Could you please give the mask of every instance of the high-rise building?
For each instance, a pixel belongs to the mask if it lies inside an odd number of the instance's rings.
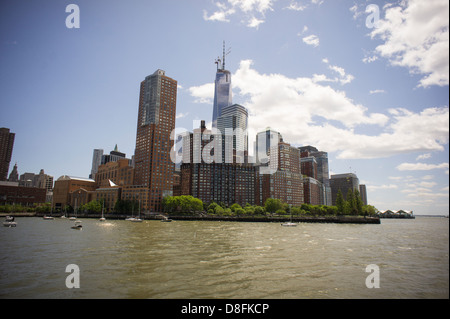
[[[366,185],[362,184],[360,184],[359,187],[360,196],[363,203],[363,205],[368,205],[367,194]]]
[[[345,200],[347,195],[347,194],[350,189],[354,192],[355,190],[359,190],[359,179],[355,174],[351,173],[346,173],[348,174],[343,174],[331,175],[330,181],[330,185],[332,194],[332,205],[336,205],[336,198],[339,191],[340,190]]]
[[[103,154],[104,150],[102,149],[94,149],[93,154],[92,164],[91,173],[88,177],[94,179],[96,174],[98,170],[98,168],[101,164]]]
[[[124,189],[124,193],[134,198],[132,192],[138,192],[145,199],[140,198],[141,202],[141,206],[144,211],[161,211],[161,202],[164,196],[172,195],[174,164],[171,160],[170,153],[173,142],[171,142],[171,133],[175,128],[177,89],[177,81],[165,75],[165,71],[158,69],[153,74],[148,76],[141,82],[137,126],[135,157],[135,165],[134,186],[140,187],[131,187]],[[142,195],[143,192],[147,192],[147,197]]]
[[[214,101],[213,110],[212,127],[215,128],[217,127],[217,121],[218,117],[222,115],[223,108],[232,105],[232,98],[231,77],[231,73],[225,69],[225,55],[226,57],[225,48],[225,43],[224,45],[224,49],[222,61],[221,59],[216,60],[217,68],[215,82]]]
[[[0,181],[6,181],[8,178],[9,167],[12,155],[13,148],[15,136],[15,133],[10,133],[10,129],[6,128],[0,128]]]
[[[257,167],[244,161],[238,160],[235,150],[230,147],[232,153],[228,154],[226,139],[224,135],[206,129],[204,122],[203,120],[199,129],[195,129],[193,133],[188,134],[183,137],[183,164],[181,165],[180,190],[180,194],[185,195],[191,195],[202,200],[206,205],[212,202],[223,203],[229,206],[235,203],[242,205],[248,203],[252,205],[255,204],[255,192],[257,180]]]
[[[303,179],[300,167],[300,153],[298,149],[281,140],[277,146],[271,146],[269,150],[269,155],[270,159],[269,166],[271,169],[271,174],[259,174],[259,181],[257,193],[257,203],[263,205],[268,198],[276,198],[290,205],[299,206],[304,203],[304,196]]]
[[[275,150],[278,146],[278,142],[282,141],[282,137],[280,133],[268,127],[266,130],[259,132],[256,137],[255,153],[254,155],[256,159],[256,163],[261,164],[267,164],[269,161],[269,156],[271,147],[275,147]]]
[[[302,173],[310,177],[314,177],[321,183],[320,187],[321,189],[320,194],[320,204],[325,205],[331,206],[332,202],[331,191],[329,178],[328,157],[327,152],[319,151],[316,147],[310,146],[303,146],[299,148],[303,160],[304,158],[305,164],[302,163]],[[315,164],[313,165],[317,168],[314,168],[316,177],[312,176],[309,170],[311,169],[310,164],[306,164],[306,158],[314,158]]]
[[[217,119],[217,128],[222,134],[233,134],[233,149],[236,149],[237,152],[244,152],[248,151],[248,136],[247,132],[248,124],[248,112],[246,108],[238,104],[234,104],[229,106],[223,107],[221,115]]]

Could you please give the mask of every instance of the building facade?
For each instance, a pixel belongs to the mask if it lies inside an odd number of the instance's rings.
[[[353,191],[358,190],[359,192],[359,180],[357,176],[353,173],[348,173],[344,174],[331,175],[330,181],[330,185],[332,193],[332,205],[336,205],[336,198],[339,191],[340,190],[345,200],[347,195],[347,194],[350,189]]]
[[[135,167],[134,184],[142,187],[137,188],[141,191],[143,187],[146,189],[148,201],[141,207],[145,211],[161,211],[161,202],[164,196],[173,195],[173,180],[174,164],[170,158],[170,154],[173,143],[171,140],[171,133],[175,127],[177,88],[177,81],[165,75],[165,71],[157,69],[152,75],[148,76],[141,82],[140,92],[135,154]],[[128,193],[132,191],[133,188],[129,188]]]
[[[222,135],[226,134],[227,135],[233,134],[233,148],[239,153],[243,154],[248,151],[248,135],[247,131],[248,127],[248,112],[246,108],[238,104],[234,104],[229,106],[222,108],[222,113],[217,119],[217,128],[221,133]]]
[[[96,190],[97,186],[96,182],[91,179],[74,177],[63,175],[56,180],[53,191],[53,197],[52,206],[54,209],[58,209],[62,210],[67,205],[72,205],[72,207],[79,206],[86,203],[92,199],[92,195],[87,194],[92,193]],[[84,190],[78,193],[73,193],[80,189]]]
[[[180,171],[181,176],[179,190],[181,195],[190,195],[200,199],[207,204],[213,202],[222,203],[228,206],[237,203],[242,206],[248,203],[254,205],[256,202],[255,190],[258,182],[257,173],[257,167],[251,164],[240,156],[236,156],[236,151],[232,146],[233,143],[226,143],[226,137],[221,134],[214,134],[206,128],[203,120],[200,127],[193,132],[183,137],[183,160]]]
[[[278,199],[292,206],[299,206],[304,203],[304,194],[303,177],[301,172],[300,159],[300,153],[298,149],[281,140],[276,147],[270,147],[269,152],[270,162],[268,163],[270,170],[270,174],[259,174],[259,188],[256,192],[258,197],[257,205],[263,205],[268,198],[273,198]]]
[[[7,181],[8,177],[9,168],[12,155],[13,148],[15,136],[15,133],[11,133],[9,128],[0,128],[0,181]]]
[[[368,205],[367,194],[366,185],[362,184],[360,184],[359,187],[359,191],[361,199],[363,203],[363,205]]]
[[[106,163],[99,166],[96,174],[95,175],[95,179],[97,186],[102,188],[112,186],[111,182],[118,186],[133,185],[134,177],[134,168],[130,164],[130,160],[125,158],[119,159],[121,160]]]

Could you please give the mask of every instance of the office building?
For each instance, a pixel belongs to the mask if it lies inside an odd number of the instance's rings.
[[[359,187],[359,191],[361,199],[363,203],[363,205],[368,205],[367,194],[366,185],[362,184],[360,184]]]
[[[92,164],[91,171],[89,178],[90,178],[94,179],[98,169],[102,162],[102,158],[104,151],[103,149],[94,149],[93,154]]]
[[[0,181],[7,181],[8,177],[9,168],[12,155],[13,148],[15,136],[15,133],[11,133],[9,128],[0,128]]]
[[[177,188],[177,192],[182,195],[191,195],[202,200],[206,205],[212,202],[221,203],[229,206],[235,203],[237,203],[243,206],[248,203],[254,205],[256,201],[255,194],[257,180],[257,167],[248,163],[247,159],[236,155],[236,150],[231,148],[232,144],[226,142],[226,137],[220,134],[214,134],[206,128],[203,120],[200,127],[193,132],[183,137],[183,162],[181,165],[181,171],[180,184]]]
[[[248,112],[246,108],[238,104],[234,104],[229,106],[223,107],[221,115],[217,119],[217,128],[221,133],[223,135],[228,135],[233,134],[233,148],[239,153],[243,154],[248,151]]]
[[[262,174],[260,169],[259,178],[258,190],[256,190],[258,204],[263,205],[268,198],[276,198],[290,205],[299,206],[304,203],[304,192],[303,179],[300,166],[300,153],[298,149],[281,140],[276,147],[270,147],[269,152],[270,161],[268,164],[271,174]]]
[[[336,205],[336,198],[339,190],[340,190],[345,200],[347,195],[347,194],[350,189],[354,192],[355,190],[359,190],[359,179],[355,174],[351,173],[344,174],[331,175],[330,181],[330,185],[332,194],[332,205]]]

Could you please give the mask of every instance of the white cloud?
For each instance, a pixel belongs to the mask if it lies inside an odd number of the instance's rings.
[[[187,116],[189,113],[179,113],[176,115],[176,119],[182,118]]]
[[[386,93],[386,91],[381,89],[377,89],[375,90],[371,90],[368,92],[372,95],[373,94]]]
[[[288,7],[285,7],[285,9],[287,9],[297,11],[303,11],[307,6],[294,1],[292,1]]]
[[[367,58],[367,56],[361,60],[365,63],[371,63],[377,60],[378,60],[378,56],[374,55],[375,56],[368,56]]]
[[[315,47],[319,46],[320,41],[318,37],[319,36],[314,35],[310,35],[302,38],[303,42],[307,44]]]
[[[249,27],[258,28],[261,23],[264,23],[264,20],[260,19],[258,19],[255,17],[254,17],[248,22],[247,26]]]
[[[203,9],[203,18],[207,21],[211,21],[230,22],[229,16],[240,13],[244,15],[244,21],[248,27],[256,28],[265,21],[265,15],[267,11],[272,11],[273,0],[228,0],[221,2],[215,2],[216,7],[215,11],[211,14],[209,16],[207,11]]]
[[[211,104],[213,103],[214,95],[214,83],[209,83],[198,86],[194,86],[188,89],[191,95],[195,97],[195,103],[206,103]]]
[[[399,165],[398,164],[397,169],[401,171],[426,171],[436,169],[444,169],[449,168],[449,163],[434,164],[416,163],[403,163]]]
[[[427,159],[431,158],[431,153],[424,153],[426,154],[419,155],[416,159],[416,160],[420,160]]]
[[[380,38],[384,43],[376,47],[376,52],[389,60],[392,65],[406,67],[414,74],[423,75],[418,85],[422,87],[428,87],[434,85],[443,86],[449,84],[449,21],[448,17],[449,5],[449,0],[431,0],[427,1],[417,0],[402,0],[398,6],[387,6],[385,12],[385,19],[379,20],[379,27],[374,29],[370,34],[372,38]]]
[[[366,184],[369,191],[383,190],[390,189],[398,189],[398,185],[393,184],[383,185],[378,185]]]

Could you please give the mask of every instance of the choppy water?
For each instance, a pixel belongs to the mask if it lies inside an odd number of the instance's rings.
[[[19,225],[15,228],[0,227],[0,298],[241,298],[449,298],[449,219],[419,217],[414,220],[382,220],[381,225],[322,224],[300,224],[296,227],[282,227],[277,223],[256,223],[176,221],[169,223],[154,221],[135,223],[124,221],[112,221],[100,222],[94,219],[84,219],[82,231],[71,230],[72,221],[59,219],[47,221],[40,218],[15,218]],[[80,288],[67,289],[65,282],[67,275],[66,266],[70,264],[77,264],[80,270]],[[367,289],[365,281],[368,274],[365,270],[368,264],[377,264],[380,270],[380,288]]]

